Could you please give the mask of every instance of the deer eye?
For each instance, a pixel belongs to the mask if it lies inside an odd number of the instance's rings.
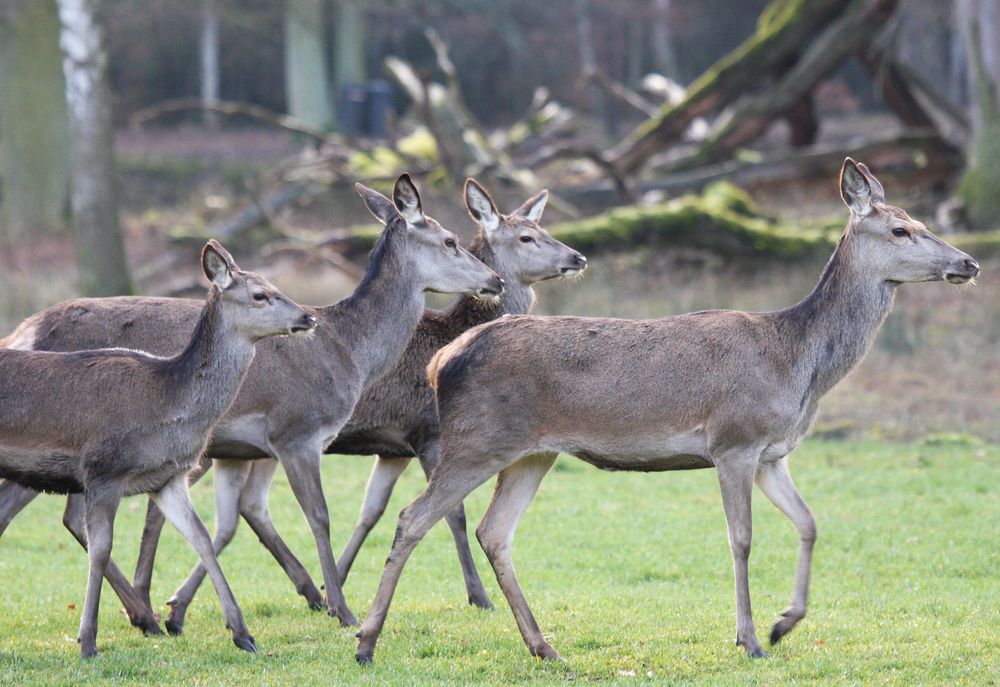
[[[253,300],[259,302],[263,302],[269,300],[266,294],[260,292],[253,294]]]
[[[454,239],[452,238],[447,238],[444,242],[445,246],[452,249],[456,248],[456,243]]]
[[[528,235],[521,235],[519,238],[520,242],[527,244],[528,243],[532,243],[534,242],[534,238],[532,236]]]
[[[893,235],[893,236],[902,238],[910,235],[907,229],[902,227],[896,227],[891,230]]]

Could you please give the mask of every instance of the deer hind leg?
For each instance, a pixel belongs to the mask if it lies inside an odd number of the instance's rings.
[[[253,653],[258,652],[255,642],[246,625],[240,608],[219,565],[207,529],[197,513],[190,498],[186,475],[181,474],[174,478],[157,493],[150,495],[156,502],[166,519],[172,523],[200,556],[215,587],[220,601],[227,628],[232,632],[232,638],[237,647]]]
[[[163,634],[150,607],[132,586],[113,560],[109,558],[105,566],[104,575],[122,603],[131,624],[139,629],[147,636]],[[86,508],[85,497],[79,493],[68,496],[63,516],[63,524],[85,550],[89,550],[86,529]]]
[[[0,480],[0,537],[11,522],[39,493],[10,480]]]
[[[324,609],[324,599],[304,567],[291,551],[278,533],[270,517],[268,505],[269,490],[279,462],[269,458],[252,461],[249,478],[239,498],[239,511],[262,543],[277,561],[296,587],[297,593],[304,597],[312,610],[320,610]]]
[[[149,499],[144,527],[141,538],[140,550],[133,577],[133,586],[147,605],[152,608],[150,601],[151,579],[159,538],[165,523],[165,519],[153,500]],[[211,468],[212,460],[209,456],[203,455],[198,464],[187,475],[188,485],[193,485]]]
[[[216,507],[215,516],[215,534],[213,542],[214,551],[217,557],[233,538],[237,529],[239,520],[239,511],[238,502],[250,470],[250,462],[241,460],[215,460],[215,470],[214,487]],[[165,623],[169,634],[182,635],[186,612],[206,574],[206,567],[199,561],[189,575],[167,602],[170,612]]]
[[[356,556],[368,535],[383,514],[397,480],[409,464],[411,458],[385,458],[377,456],[367,483],[361,512],[354,531],[339,560],[338,568],[341,574],[341,584],[345,582]]]
[[[540,484],[556,459],[555,452],[528,456],[500,472],[491,502],[485,515],[476,530],[477,537],[493,568],[498,582],[510,606],[526,645],[533,656],[558,660],[560,655],[545,640],[517,581],[511,556],[512,543],[518,523],[537,492]]]
[[[279,459],[284,467],[292,490],[308,522],[316,544],[326,589],[328,613],[338,618],[342,626],[350,626],[358,624],[344,597],[340,582],[341,577],[337,568],[330,540],[328,507],[321,482],[320,463],[322,452],[320,444],[278,450]]]
[[[482,609],[489,610],[493,607],[476,567],[470,547],[468,538],[466,516],[463,503],[459,502],[457,506],[446,515],[446,521],[452,533],[467,592],[467,597],[470,604]],[[440,459],[440,441],[434,440],[426,445],[419,453],[420,464],[428,480]]]
[[[428,486],[412,503],[401,511],[394,540],[370,611],[357,635],[359,641],[355,659],[360,663],[370,663],[396,587],[408,556],[431,527],[443,518],[473,490],[515,459],[516,453],[494,453],[492,457],[471,458],[475,451],[456,451],[451,459],[446,459],[438,465]]]
[[[747,451],[743,450],[712,457],[717,467],[734,566],[737,615],[736,622],[737,633],[736,643],[744,648],[750,657],[766,657],[757,639],[753,622],[749,588],[749,574],[748,569],[752,538],[752,515],[751,500],[753,483],[760,451]]]
[[[88,487],[85,506],[86,537],[89,565],[87,589],[78,637],[82,658],[91,658],[97,655],[96,643],[100,597],[104,574],[109,560],[112,546],[114,518],[121,498],[117,485],[101,484]]]
[[[799,493],[793,482],[788,469],[787,458],[783,458],[776,462],[762,464],[757,468],[756,481],[758,486],[777,508],[789,518],[798,532],[800,539],[800,546],[797,564],[795,587],[789,607],[782,612],[782,619],[775,623],[770,634],[770,643],[775,644],[785,635],[793,629],[797,623],[805,617],[806,613],[812,554],[817,532],[813,515]]]

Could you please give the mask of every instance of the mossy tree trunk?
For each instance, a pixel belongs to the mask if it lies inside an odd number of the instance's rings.
[[[55,233],[66,229],[66,212],[69,189],[69,137],[61,54],[59,47],[59,22],[54,0],[13,0],[0,7],[0,145],[3,149],[2,184],[3,225],[7,238],[13,240],[34,232]]]
[[[958,188],[958,194],[966,203],[970,221],[976,228],[990,228],[1000,225],[1000,0],[960,0],[957,4],[959,26],[967,35],[968,60],[973,88],[973,133],[968,154],[968,166]]]
[[[107,75],[107,55],[102,27],[98,22],[101,0],[58,0],[60,24],[60,43],[62,47],[72,156],[72,185],[71,198],[74,230],[82,289],[87,295],[104,296],[127,294],[133,291],[126,260],[118,215],[110,90]]]
[[[607,159],[622,175],[635,174],[652,155],[677,142],[694,119],[724,108],[770,77],[803,49],[807,43],[847,9],[851,0],[773,0],[761,15],[755,34],[719,62],[690,86],[684,100],[677,104],[664,106],[659,115],[645,122],[620,144],[608,152]]]

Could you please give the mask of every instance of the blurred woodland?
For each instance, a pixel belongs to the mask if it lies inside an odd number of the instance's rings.
[[[553,192],[546,221],[560,239],[588,253],[592,266],[584,284],[558,286],[543,295],[542,311],[651,316],[703,307],[780,307],[805,293],[845,222],[835,178],[845,154],[866,162],[881,177],[891,200],[984,262],[984,277],[974,296],[921,291],[902,299],[881,340],[886,356],[941,355],[941,374],[973,386],[969,406],[933,407],[936,428],[963,422],[988,435],[999,406],[996,363],[984,353],[1000,340],[1000,314],[989,268],[1000,244],[1000,0],[547,0],[0,0],[0,282],[4,331],[38,308],[80,293],[180,295],[202,291],[193,256],[207,235],[221,239],[251,268],[259,268],[302,301],[327,303],[351,291],[376,231],[350,187],[357,180],[382,188],[404,170],[418,179],[429,213],[470,236],[458,190],[467,176],[476,176],[509,208],[545,186]],[[942,378],[893,380],[892,390],[921,388],[885,407],[856,377],[830,404],[842,415],[888,412],[883,426],[893,433],[914,404],[929,402]],[[975,332],[963,331],[970,317],[981,325]]]

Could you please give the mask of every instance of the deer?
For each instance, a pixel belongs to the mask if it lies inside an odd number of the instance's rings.
[[[499,300],[484,301],[463,295],[444,311],[426,310],[414,335],[397,365],[363,394],[351,418],[325,453],[352,455],[376,455],[357,525],[338,562],[343,582],[369,532],[381,518],[398,479],[415,455],[428,479],[439,458],[439,433],[436,402],[425,375],[426,365],[436,351],[473,326],[507,315],[529,313],[536,302],[532,284],[551,279],[573,277],[582,273],[588,263],[582,254],[557,240],[539,224],[549,196],[545,189],[528,199],[508,216],[500,212],[488,191],[472,177],[465,182],[463,195],[467,211],[479,230],[469,251],[503,277],[506,286]],[[487,610],[492,607],[469,550],[464,509],[461,503],[445,518],[454,538],[470,604]]]
[[[114,520],[121,498],[146,493],[200,556],[214,583],[235,646],[253,653],[258,649],[217,560],[206,528],[194,509],[188,490],[187,471],[197,463],[208,442],[211,429],[231,405],[254,358],[255,345],[266,338],[312,331],[317,318],[290,300],[259,274],[241,271],[229,253],[213,239],[202,249],[202,266],[212,285],[185,348],[169,358],[123,348],[68,352],[0,350],[0,477],[36,490],[81,495],[86,531],[84,543],[89,555],[88,583],[78,637],[82,659],[95,657],[101,587],[111,552]]]
[[[410,177],[404,173],[395,182],[392,199],[359,183],[355,187],[368,209],[385,227],[374,246],[367,271],[351,296],[333,305],[312,308],[317,321],[313,336],[298,341],[262,341],[243,387],[226,415],[216,424],[207,452],[215,471],[216,529],[213,546],[217,555],[232,536],[241,512],[267,549],[276,556],[311,609],[325,608],[345,626],[358,624],[344,597],[330,539],[328,510],[320,474],[320,457],[347,421],[365,388],[391,369],[405,348],[423,313],[425,291],[471,294],[488,301],[502,295],[503,279],[461,246],[458,237],[423,212],[420,196]],[[73,350],[101,345],[127,346],[155,352],[176,351],[197,323],[197,303],[186,299],[120,297],[69,301],[26,319],[1,345],[50,350]],[[325,601],[304,567],[286,547],[270,518],[266,496],[279,462],[285,470],[294,495],[307,520],[318,551],[326,593]],[[131,619],[150,617],[149,577],[137,577],[133,587],[124,579],[114,580],[126,593],[119,595]],[[170,601],[166,629],[173,634],[182,634],[186,607],[181,589]],[[144,537],[157,537],[164,517],[155,500],[150,505]],[[249,499],[240,495],[256,462]],[[200,564],[191,575],[195,577],[211,570]],[[63,519],[71,527],[72,516]]]
[[[814,517],[792,481],[787,458],[809,430],[822,396],[862,361],[892,306],[897,288],[903,283],[941,281],[963,285],[978,276],[979,266],[970,256],[937,238],[920,222],[885,201],[883,187],[865,165],[846,158],[840,176],[840,192],[851,213],[849,221],[814,290],[795,306],[772,312],[705,311],[651,320],[601,318],[510,316],[473,328],[436,353],[426,370],[438,402],[441,433],[441,458],[425,491],[401,511],[394,541],[369,613],[358,633],[357,661],[370,663],[405,561],[429,528],[489,477],[498,475],[490,504],[476,531],[530,654],[545,659],[561,658],[542,634],[515,576],[511,552],[516,527],[560,451],[603,469],[647,472],[716,468],[734,567],[737,643],[751,657],[765,657],[752,621],[748,565],[752,540],[751,497],[754,483],[793,524],[800,539],[793,598],[771,630],[770,643],[775,644],[805,618],[813,547],[817,534]]]

